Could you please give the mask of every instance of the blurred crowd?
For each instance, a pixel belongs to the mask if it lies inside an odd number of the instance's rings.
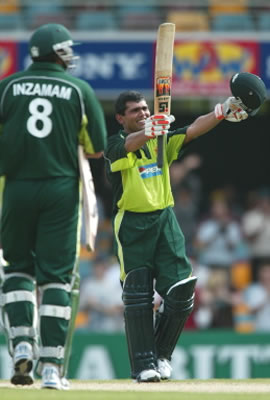
[[[185,329],[231,329],[240,332],[270,331],[270,321],[268,317],[270,310],[270,189],[266,187],[258,188],[244,195],[232,186],[228,185],[212,191],[206,195],[199,173],[203,160],[200,155],[191,153],[171,166],[171,180],[175,203],[174,210],[186,240],[187,253],[193,265],[194,275],[198,276],[195,306],[194,310],[188,321]],[[123,309],[121,301],[121,288],[119,280],[119,266],[113,254],[113,240],[111,222],[105,205],[111,197],[107,187],[106,198],[98,197],[100,216],[96,253],[88,254],[82,241],[80,264],[81,282],[81,303],[77,323],[77,328],[95,331],[100,330],[114,332],[123,330]],[[155,293],[155,308],[159,305],[161,298]]]
[[[270,3],[266,0],[194,0],[190,1],[184,0],[168,0],[164,1],[158,0],[131,0],[127,1],[121,0],[14,0],[0,0],[0,30],[32,30],[43,23],[52,22],[64,24],[68,29],[85,31],[92,30],[155,30],[159,24],[166,21],[175,23],[177,31],[268,31],[270,27]]]

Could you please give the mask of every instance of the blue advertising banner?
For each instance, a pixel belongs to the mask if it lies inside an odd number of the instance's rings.
[[[260,76],[264,82],[268,90],[270,89],[270,42],[264,42],[266,43],[261,43],[260,47],[261,49],[260,68],[261,73]]]
[[[153,89],[153,70],[154,66],[153,51],[153,41],[138,41],[134,42],[130,41],[106,41],[90,42],[81,42],[80,45],[74,47],[76,54],[80,56],[78,63],[72,74],[89,82],[94,89],[108,92],[113,91],[129,89],[142,90]],[[30,58],[28,54],[28,47],[26,42],[21,42],[19,48],[19,69],[25,69],[30,62]]]
[[[270,41],[250,40],[236,39],[213,40],[205,39],[194,41],[183,41],[176,38],[174,52],[173,94],[176,98],[182,96],[217,96],[229,94],[229,80],[232,74],[243,71],[251,72],[260,75],[270,91]],[[80,56],[77,67],[71,73],[89,82],[100,97],[104,98],[112,96],[125,89],[132,89],[150,93],[153,89],[153,82],[155,47],[155,38],[144,40],[121,40],[113,39],[91,40],[93,41],[82,40],[78,46],[74,47],[75,52]],[[31,61],[28,52],[28,46],[26,41],[14,41],[17,46],[17,69],[25,69]]]

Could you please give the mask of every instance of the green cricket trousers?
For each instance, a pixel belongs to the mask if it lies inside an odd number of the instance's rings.
[[[13,346],[23,340],[33,341],[34,316],[35,302],[32,298],[35,290],[34,283],[42,289],[42,295],[40,313],[41,357],[43,361],[55,362],[61,364],[63,360],[63,353],[70,315],[70,285],[73,271],[77,258],[79,247],[78,241],[80,228],[79,217],[79,179],[74,177],[56,177],[40,180],[7,180],[4,188],[1,227],[1,236],[4,258],[9,265],[5,268],[5,280],[3,286],[3,292],[6,296],[5,313],[8,317],[7,328],[9,332],[13,332]]]
[[[120,265],[121,271],[120,275],[121,281],[124,281],[125,277],[131,270],[143,267],[147,267],[153,269],[153,276],[156,281],[156,290],[163,298],[170,287],[181,280],[185,279],[191,275],[192,268],[185,252],[185,240],[174,213],[171,207],[161,210],[145,213],[135,213],[127,211],[119,211],[114,218],[114,230],[116,242],[116,252]]]
[[[7,180],[4,191],[1,227],[1,237],[5,260],[10,263],[5,272],[23,272],[35,276],[39,286],[53,281],[65,283],[70,281],[70,274],[75,263],[77,248],[79,195],[79,185],[78,178],[60,177],[40,180]]]

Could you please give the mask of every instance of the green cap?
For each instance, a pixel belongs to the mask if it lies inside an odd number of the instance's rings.
[[[267,95],[266,88],[264,83],[260,77],[254,74],[248,72],[236,73],[238,74],[233,75],[230,81],[230,85],[231,91],[234,97],[238,98],[242,101],[242,105],[244,109],[248,114],[252,116],[256,114],[261,106],[265,100]]]

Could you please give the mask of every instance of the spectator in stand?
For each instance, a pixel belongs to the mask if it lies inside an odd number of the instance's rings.
[[[197,229],[194,246],[197,251],[199,262],[208,266],[213,270],[223,270],[229,273],[231,265],[238,259],[247,257],[247,252],[245,247],[240,225],[233,217],[230,208],[225,200],[219,198],[211,203],[210,217],[202,222]]]
[[[201,180],[196,171],[201,165],[202,160],[198,154],[191,154],[186,156],[183,160],[172,165],[170,171],[170,175],[172,186],[172,191],[175,203],[174,207],[174,211],[179,224],[185,237],[186,251],[188,256],[193,256],[193,240],[197,224],[197,221],[199,213],[201,196]]]
[[[193,153],[195,154],[190,154],[181,160],[181,162],[177,162],[171,166],[170,171],[170,175],[172,191],[174,196],[179,187],[184,186],[188,186],[191,190],[195,201],[199,204],[201,196],[201,187],[202,185],[201,180],[196,171],[201,167],[202,161],[201,157],[197,154]]]
[[[185,237],[186,248],[186,252],[189,257],[193,254],[193,243],[194,235],[196,231],[198,214],[198,208],[195,200],[193,194],[192,189],[187,185],[180,185],[176,192],[174,196],[175,205],[174,206],[174,210],[176,217],[178,221],[181,226],[182,231]]]
[[[242,226],[243,232],[248,242],[251,254],[251,258],[253,274],[253,280],[256,281],[257,279],[257,273],[258,265],[262,263],[266,259],[270,259],[270,191],[268,188],[261,190],[257,193],[257,200],[253,208],[244,213],[242,221]]]
[[[110,272],[110,266],[108,263],[108,258],[100,255],[94,261],[91,275],[82,282],[80,294],[80,312],[88,313],[88,318],[87,325],[83,327],[90,331],[99,332],[111,332],[124,331],[123,318],[123,307],[121,295],[121,288],[119,280],[108,279],[108,275]],[[114,274],[110,274],[111,279]]]
[[[211,273],[210,269],[207,266],[200,264],[194,256],[190,256],[190,260],[192,267],[193,273],[197,278],[197,284],[195,288],[195,295],[194,308],[187,321],[184,330],[199,329],[203,329],[209,327],[209,321],[212,320],[212,315],[211,317],[212,311],[209,309],[204,307],[204,305],[200,303],[200,296],[202,292],[206,289]]]
[[[269,319],[270,311],[270,259],[262,263],[258,269],[258,282],[253,283],[246,288],[238,299],[238,303],[243,303],[246,305],[253,320],[254,330],[257,332],[270,332],[270,317]]]
[[[217,200],[218,198],[222,200],[225,200],[229,208],[231,213],[236,220],[240,221],[244,211],[244,208],[242,199],[241,194],[242,194],[235,185],[228,183],[226,184],[225,184],[220,188],[215,189],[211,194],[211,198]]]
[[[198,277],[195,293],[195,300],[194,309],[186,324],[185,329],[199,329],[224,328],[233,328],[233,309],[231,299],[232,292],[230,278],[228,274],[224,273],[221,268],[213,273],[212,269],[205,265],[199,263],[195,257],[191,257],[190,261],[191,261],[193,272]]]
[[[222,270],[217,270],[214,274],[210,272],[208,279],[204,284],[197,288],[196,298],[196,306],[194,310],[194,320],[198,329],[227,328],[233,328],[233,308],[231,299],[232,293],[230,283],[229,275],[224,274]]]

